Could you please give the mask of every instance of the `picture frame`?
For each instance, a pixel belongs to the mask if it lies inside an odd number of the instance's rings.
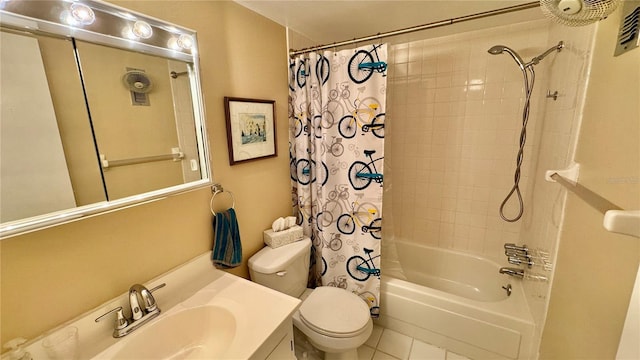
[[[224,101],[227,135],[227,139],[230,165],[234,165],[243,162],[273,157],[277,156],[275,100],[266,100],[231,97],[225,97]]]

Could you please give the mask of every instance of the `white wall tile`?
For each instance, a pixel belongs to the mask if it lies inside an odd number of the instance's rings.
[[[392,47],[391,56],[394,62],[388,74],[390,100],[387,104],[387,112],[394,114],[393,135],[386,138],[387,146],[391,149],[384,161],[393,168],[393,173],[384,182],[391,185],[396,236],[410,236],[409,241],[457,249],[491,258],[505,264],[502,246],[505,242],[523,243],[552,252],[555,248],[559,221],[564,199],[555,185],[542,181],[545,169],[565,167],[571,157],[578,127],[594,27],[572,28],[555,25],[546,20],[540,20],[436,39],[421,40]],[[556,44],[560,40],[565,40],[566,48],[559,53],[551,55],[536,67],[536,83],[533,96],[520,186],[525,202],[525,218],[517,223],[506,223],[499,217],[498,208],[513,185],[513,177],[521,127],[524,96],[521,73],[509,55],[489,55],[486,50],[494,44],[503,44],[517,50],[527,60]],[[525,289],[538,329],[544,321],[549,284],[525,283]],[[510,214],[517,213],[517,200],[512,197],[505,209]],[[556,102],[545,97],[547,89],[561,94]]]

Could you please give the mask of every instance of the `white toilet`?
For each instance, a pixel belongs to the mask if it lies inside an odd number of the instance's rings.
[[[356,295],[342,289],[324,286],[313,289],[306,289],[309,268],[311,241],[308,237],[300,241],[276,248],[265,247],[250,258],[248,263],[251,279],[255,282],[273,289],[301,299],[302,303],[300,307],[293,315],[294,326],[307,336],[308,340],[317,348],[325,352],[325,359],[357,359],[357,348],[364,344],[371,334],[373,325],[367,304]]]

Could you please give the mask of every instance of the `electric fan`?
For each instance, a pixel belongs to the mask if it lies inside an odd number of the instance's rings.
[[[544,14],[562,24],[570,26],[582,26],[590,24],[605,18],[613,12],[618,6],[620,0],[540,0],[541,7]]]

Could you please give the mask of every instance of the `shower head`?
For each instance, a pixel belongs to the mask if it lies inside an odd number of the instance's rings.
[[[490,54],[495,55],[501,54],[504,52],[508,53],[516,62],[521,69],[524,70],[526,66],[524,62],[520,56],[513,50],[506,46],[502,45],[498,45],[491,47],[488,51]]]
[[[505,46],[500,45],[496,45],[492,47],[487,51],[491,54],[494,55],[501,54],[504,50]]]

